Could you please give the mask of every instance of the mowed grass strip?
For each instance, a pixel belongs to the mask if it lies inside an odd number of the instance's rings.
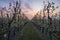
[[[35,28],[34,30],[34,25],[33,24],[29,22],[28,25],[27,23],[25,27],[27,28],[25,28],[20,32],[22,33],[18,35],[18,40],[41,40],[41,36],[39,35],[41,35]],[[19,35],[20,35],[20,36],[19,37]]]

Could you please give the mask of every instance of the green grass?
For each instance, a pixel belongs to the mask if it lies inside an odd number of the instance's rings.
[[[25,27],[27,28],[25,28],[21,31],[21,35],[20,34],[17,34],[21,36],[18,36],[19,37],[18,40],[41,40],[41,37],[39,32],[35,30],[37,29],[34,29],[34,26],[30,23],[28,23]]]

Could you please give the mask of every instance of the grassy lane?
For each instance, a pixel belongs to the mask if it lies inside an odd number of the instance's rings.
[[[18,36],[17,40],[41,40],[41,35],[37,30],[36,32],[36,28],[35,30],[33,24],[29,22],[28,25],[27,23],[25,27],[27,28],[24,28],[21,32],[21,36],[18,32]],[[19,35],[20,35],[20,36],[19,37]],[[17,37],[17,36],[16,35],[16,37]]]

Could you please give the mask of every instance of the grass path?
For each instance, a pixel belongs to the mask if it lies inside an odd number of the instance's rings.
[[[41,35],[35,28],[34,30],[34,25],[33,24],[29,22],[29,23],[24,26],[27,28],[25,28],[21,31],[21,35],[19,32],[16,37],[18,38],[15,40],[41,40]]]

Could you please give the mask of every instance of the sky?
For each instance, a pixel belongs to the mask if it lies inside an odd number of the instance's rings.
[[[20,2],[21,1],[21,4],[29,7],[29,5],[32,9],[31,11],[29,11],[30,14],[27,15],[29,16],[25,15],[30,18],[35,15],[34,13],[32,16],[31,17],[31,12],[33,9],[34,12],[35,14],[38,10],[39,12],[43,7],[43,1],[48,2],[46,1],[52,2],[56,3],[54,4],[60,7],[60,0],[18,0]],[[16,2],[17,0],[0,0],[0,7],[7,7],[8,8],[9,7],[9,3]],[[60,9],[59,8],[59,10],[60,10]]]
[[[47,1],[45,0],[21,0],[22,4],[25,4],[26,3],[30,5],[33,9],[37,10],[41,9],[41,8],[43,5],[43,1]],[[0,0],[0,6],[4,7],[4,6],[8,7],[8,4],[11,2],[18,1],[16,0]],[[56,3],[56,4],[60,4],[60,0],[46,0],[51,2],[52,2],[52,1]]]
[[[48,1],[52,2],[52,1],[58,5],[60,6],[60,0],[21,0],[21,3],[24,4],[26,3],[30,5],[30,7],[34,10],[41,10],[43,6],[43,1]],[[8,6],[10,2],[14,2],[18,0],[0,0],[0,7],[8,7]]]

